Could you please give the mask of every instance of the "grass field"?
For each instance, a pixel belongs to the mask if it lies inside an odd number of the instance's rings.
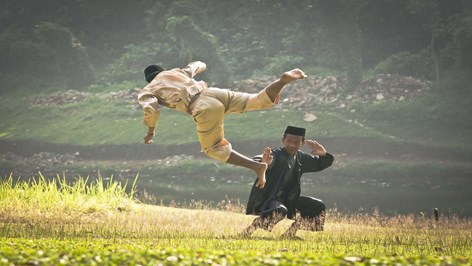
[[[349,112],[349,108],[336,110],[327,105],[321,104],[315,108],[300,111],[281,104],[267,111],[256,111],[235,115],[228,115],[225,120],[225,131],[227,138],[233,141],[265,141],[279,135],[288,123],[305,127],[315,138],[350,138],[361,137],[401,143],[419,143],[423,145],[446,148],[456,148],[470,149],[470,123],[455,115],[454,110],[465,117],[472,111],[468,104],[457,106],[457,100],[468,96],[445,96],[431,93],[407,102],[375,104],[369,105],[353,103],[353,108],[356,112]],[[20,91],[0,96],[0,110],[3,114],[0,120],[0,139],[19,141],[35,140],[49,143],[81,145],[85,146],[140,143],[146,127],[141,124],[142,112],[137,103],[133,105],[123,100],[111,99],[109,94],[105,93],[92,94],[85,99],[59,104],[44,105],[35,103],[36,99],[49,98],[53,92],[37,93]],[[195,127],[191,116],[162,107],[155,144],[171,145],[187,143],[194,143],[196,139]],[[313,113],[319,118],[313,122],[307,122],[302,119],[307,111]]]
[[[471,242],[472,238],[472,220],[442,216],[437,222],[432,217],[411,215],[386,217],[374,212],[367,215],[345,215],[333,209],[328,211],[326,228],[323,232],[299,231],[298,235],[301,239],[283,239],[279,236],[292,222],[286,219],[278,224],[273,232],[257,231],[249,238],[239,236],[239,232],[249,225],[254,217],[244,215],[239,205],[223,204],[217,209],[196,204],[194,209],[147,205],[137,202],[133,197],[133,184],[121,184],[115,181],[77,179],[73,184],[66,183],[63,178],[47,179],[41,177],[33,181],[23,181],[10,177],[4,177],[0,184],[0,265],[159,265],[338,265],[470,265],[472,258]]]
[[[321,141],[336,158],[335,165],[320,174],[303,175],[302,193],[323,199],[329,208],[325,232],[298,232],[300,240],[279,238],[292,221],[282,221],[273,232],[258,231],[250,238],[241,237],[238,233],[251,223],[255,216],[245,216],[239,199],[246,200],[254,177],[251,171],[211,161],[200,153],[192,117],[163,108],[154,145],[144,146],[141,142],[146,128],[140,122],[142,112],[123,101],[109,98],[108,93],[96,92],[84,100],[52,105],[34,104],[36,99],[48,99],[54,91],[44,92],[18,91],[0,96],[0,127],[1,155],[11,151],[0,162],[0,198],[0,265],[197,265],[449,265],[471,265],[472,255],[471,187],[472,129],[468,118],[472,112],[468,102],[470,90],[457,93],[447,87],[411,100],[398,103],[353,104],[348,108],[340,110],[321,105],[312,110],[296,110],[279,105],[274,110],[227,116],[225,122],[226,136],[238,151],[251,155],[258,154],[266,145],[279,146],[280,133],[288,123],[305,127],[312,137]],[[40,160],[38,152],[52,151],[52,157],[66,153],[68,160],[61,161],[47,156]],[[439,222],[431,218],[431,210],[434,206],[442,210]],[[312,112],[319,118],[312,122],[303,121],[305,112]]]

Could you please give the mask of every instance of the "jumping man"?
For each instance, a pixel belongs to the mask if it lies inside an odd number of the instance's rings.
[[[305,78],[306,74],[301,69],[293,69],[282,74],[280,78],[270,84],[258,93],[254,94],[234,91],[212,87],[208,87],[204,81],[195,81],[194,76],[206,70],[206,64],[199,61],[189,63],[185,68],[176,68],[169,70],[157,65],[148,66],[144,71],[146,80],[149,84],[140,91],[138,97],[139,103],[143,108],[144,116],[142,121],[148,128],[147,134],[144,138],[144,143],[148,144],[152,143],[160,113],[160,105],[190,114],[195,122],[199,143],[204,153],[210,157],[220,161],[251,169],[257,174],[258,180],[257,186],[263,188],[266,182],[265,173],[268,163],[255,161],[233,150],[231,144],[224,138],[224,115],[231,113],[240,113],[253,110],[259,110],[271,107],[278,103],[280,99],[280,93],[283,87],[292,81]]]

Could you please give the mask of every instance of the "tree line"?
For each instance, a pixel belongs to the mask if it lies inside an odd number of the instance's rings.
[[[221,86],[226,86],[232,81],[257,75],[277,75],[282,71],[295,67],[303,68],[307,73],[319,75],[332,74],[346,77],[348,89],[355,89],[364,76],[374,73],[395,73],[433,80],[439,80],[452,73],[470,73],[472,68],[472,0],[247,0],[240,1],[220,0],[137,0],[133,1],[121,0],[5,0],[0,3],[0,73],[1,91],[19,88],[35,88],[54,87],[71,89],[85,89],[92,84],[113,84],[122,83],[143,84],[142,71],[146,65],[158,63],[168,68],[182,66],[195,59],[207,62],[208,70],[202,78]]]

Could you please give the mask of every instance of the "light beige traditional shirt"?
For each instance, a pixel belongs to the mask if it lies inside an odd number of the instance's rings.
[[[160,105],[161,105],[187,113],[191,100],[203,90],[207,88],[207,84],[203,81],[197,81],[193,79],[194,76],[202,72],[206,69],[205,63],[198,61],[190,63],[183,69],[177,68],[160,72],[150,83],[139,92],[138,97],[139,104],[143,107],[144,115],[142,121],[144,124],[150,127],[156,127],[160,114]]]

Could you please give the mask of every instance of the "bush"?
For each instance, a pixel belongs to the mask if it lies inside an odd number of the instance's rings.
[[[43,87],[54,84],[55,80],[51,78],[54,73],[57,73],[57,68],[54,64],[54,57],[49,51],[44,49],[43,45],[39,43],[36,39],[29,39],[25,36],[29,34],[22,31],[12,28],[4,31],[0,36],[0,79],[1,85],[0,92],[4,92],[21,87]],[[15,30],[15,34],[9,33]]]
[[[55,23],[46,22],[36,26],[35,33],[42,42],[42,50],[52,55],[52,64],[56,69],[53,80],[57,80],[69,88],[76,89],[84,88],[95,81],[95,73],[88,56],[86,49],[68,28],[62,26]]]
[[[156,62],[160,53],[157,47],[151,46],[142,46],[131,44],[126,47],[127,51],[119,58],[117,59],[107,67],[105,69],[99,78],[100,82],[116,83],[120,83],[125,81],[134,80],[138,80],[143,81],[144,77],[143,70],[147,65],[159,63],[160,62]]]
[[[412,54],[408,52],[401,52],[388,57],[376,66],[374,72],[378,74],[384,73],[397,74],[417,77],[431,80],[435,78],[434,69],[434,63],[429,49],[425,49],[416,54]]]

